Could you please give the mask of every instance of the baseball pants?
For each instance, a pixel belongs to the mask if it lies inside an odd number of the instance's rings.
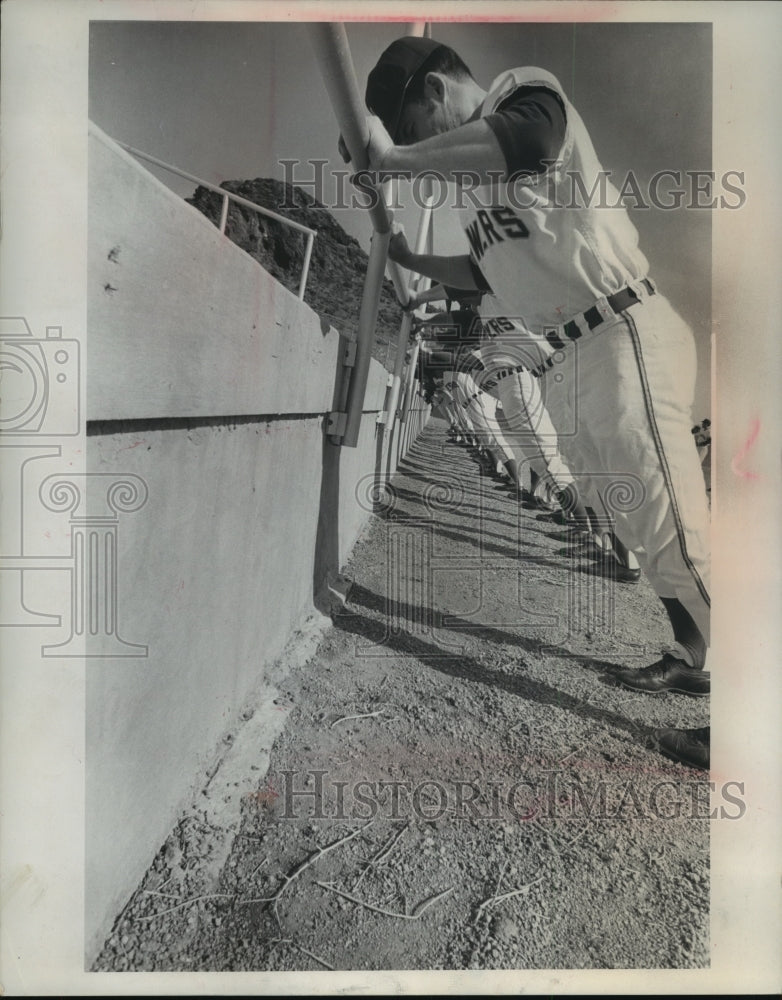
[[[523,457],[527,466],[542,480],[546,480],[557,490],[564,490],[573,483],[573,477],[559,450],[555,428],[545,406],[537,380],[526,368],[518,372],[504,373],[530,361],[524,347],[523,336],[511,336],[510,344],[505,344],[502,337],[485,337],[481,343],[480,354],[486,368],[485,380],[496,383],[491,391],[501,402],[504,415],[513,433],[509,437],[511,444]]]
[[[481,391],[475,379],[466,373],[457,371],[456,378],[466,412],[474,428],[480,444],[497,447],[506,461],[516,458],[509,443],[505,438],[496,417],[497,401]]]
[[[676,597],[686,607],[708,644],[710,604],[709,589],[709,510],[698,453],[692,436],[692,407],[696,374],[696,355],[692,332],[662,295],[645,296],[642,301],[566,347],[565,380],[575,405],[576,434],[572,457],[578,468],[591,473],[609,512],[615,517],[617,535],[636,554],[644,572],[660,597]],[[556,390],[552,394],[556,411]]]

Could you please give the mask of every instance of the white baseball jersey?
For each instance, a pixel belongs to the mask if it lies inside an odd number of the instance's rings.
[[[464,223],[472,257],[503,304],[506,314],[521,319],[529,330],[542,340],[543,327],[559,326],[590,307],[598,299],[640,281],[648,272],[648,262],[638,247],[638,235],[624,207],[604,207],[617,204],[620,196],[602,169],[585,126],[553,75],[539,68],[527,67],[504,72],[493,82],[481,109],[481,117],[490,114],[520,86],[540,86],[552,91],[562,100],[566,115],[566,133],[557,162],[539,176],[520,176],[514,181],[476,188],[474,205],[469,194],[465,194]]]

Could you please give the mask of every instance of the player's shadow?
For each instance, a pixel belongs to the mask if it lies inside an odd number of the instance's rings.
[[[478,496],[478,490],[466,491],[464,498],[436,513],[427,505],[422,493],[409,489],[394,482],[393,487],[395,499],[409,502],[415,507],[411,513],[396,509],[392,512],[394,519],[404,520],[408,515],[410,518],[424,516],[440,522],[443,517],[456,517],[469,521],[471,525],[481,525],[492,524],[508,530],[515,529],[519,522],[517,513],[511,505],[501,508],[490,504],[470,503],[468,497]],[[488,513],[501,513],[507,510],[508,518],[490,517]],[[545,534],[534,521],[531,529],[534,533]],[[430,477],[421,477],[423,483],[437,483]],[[523,522],[526,532],[530,527],[525,518]],[[508,535],[496,535],[495,537],[505,539]],[[401,467],[399,472],[405,472]]]
[[[339,515],[340,493],[340,467],[341,449],[339,445],[332,444],[324,431],[322,443],[322,463],[320,497],[313,568],[312,592],[314,606],[325,615],[329,613],[331,602],[329,586],[339,572]]]
[[[408,632],[394,632],[389,630],[386,617],[389,611],[386,600],[359,585],[353,585],[347,607],[333,618],[335,627],[400,655],[415,657],[441,673],[469,682],[488,684],[524,701],[556,707],[584,719],[626,731],[638,742],[653,735],[652,727],[590,703],[532,678],[491,668],[464,654],[449,654],[436,645]],[[485,639],[514,644],[537,654],[545,644],[514,636],[488,626],[477,626],[456,616],[448,616],[448,628],[467,628],[473,634]],[[418,606],[414,608],[401,602],[395,602],[392,609],[397,617],[406,617],[408,621],[435,621],[432,610]],[[618,669],[619,665],[590,659],[583,665],[605,670]],[[373,612],[379,612],[383,617],[377,618],[352,610],[356,603]],[[557,647],[547,647],[547,652],[558,655]],[[357,655],[374,655],[364,650]],[[570,658],[580,659],[568,651]]]
[[[351,606],[360,605],[369,611],[380,615],[385,621],[402,619],[413,629],[419,627],[421,622],[429,622],[433,630],[441,629],[466,632],[496,644],[515,646],[527,653],[539,656],[544,653],[580,661],[592,671],[616,670],[623,669],[627,665],[601,660],[593,656],[574,654],[568,647],[557,644],[554,638],[535,638],[503,630],[499,626],[483,623],[446,612],[439,611],[421,603],[412,604],[398,600],[392,600],[355,583],[351,588],[349,600],[344,613],[348,613]],[[528,627],[550,628],[543,615],[538,622],[531,620],[524,624]],[[443,656],[443,650],[435,646],[431,655]]]
[[[460,543],[466,543],[478,549],[481,554],[493,554],[505,560],[518,562],[522,559],[526,565],[546,566],[560,570],[567,568],[562,561],[558,562],[543,558],[537,555],[532,555],[529,550],[533,548],[543,548],[543,546],[523,538],[512,538],[487,531],[481,527],[473,531],[460,531],[437,524],[433,526],[433,531],[438,535]],[[504,546],[486,540],[487,536],[508,542],[508,545]]]

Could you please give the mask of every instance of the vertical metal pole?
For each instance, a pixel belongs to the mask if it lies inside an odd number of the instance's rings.
[[[398,336],[393,377],[386,415],[386,429],[389,433],[393,426],[397,415],[406,349],[412,325],[412,317],[410,313],[404,313]],[[429,241],[433,207],[432,179],[426,178],[422,189],[424,198],[424,203],[419,220],[414,252],[419,255],[424,252]],[[411,282],[411,291],[420,284],[421,275],[415,275]]]
[[[310,265],[314,239],[314,234],[309,233],[307,239],[298,295],[298,298],[303,301]]]
[[[418,356],[422,337],[417,336],[407,375],[405,390],[399,415],[400,422],[405,422],[412,406]],[[434,251],[433,226],[433,214],[430,206],[428,222],[421,252],[431,255]],[[418,275],[417,290],[425,291],[431,287],[432,282],[430,278]],[[431,207],[433,203],[433,194],[431,181],[427,180],[425,191]]]
[[[412,315],[406,312],[403,316],[397,340],[396,352],[393,375],[385,412],[386,431],[390,432],[394,424],[401,383],[402,372],[405,361],[406,348],[412,325]]]
[[[400,422],[405,422],[412,404],[413,391],[416,375],[417,362],[421,343],[421,337],[417,334],[407,373],[405,390],[399,416]]]
[[[224,235],[226,226],[229,206],[229,197],[227,193],[223,196],[219,228],[219,232]]]
[[[362,418],[362,411],[371,356],[371,349],[386,263],[388,246],[391,234],[388,230],[386,233],[373,233],[368,264],[359,317],[355,363],[349,389],[347,420],[342,444],[349,447],[356,447]]]

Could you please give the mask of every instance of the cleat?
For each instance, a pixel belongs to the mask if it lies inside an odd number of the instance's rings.
[[[602,559],[603,553],[590,533],[585,533],[583,536],[574,538],[570,545],[557,550],[557,554],[562,557],[572,559],[593,557],[599,560]],[[599,572],[600,562],[584,566],[585,571],[591,573],[595,573]]]
[[[597,560],[585,570],[593,575],[601,575],[618,583],[637,583],[641,578],[642,572],[640,567],[627,567],[620,563],[612,555],[607,555],[595,545],[597,552]]]
[[[536,515],[536,520],[552,523],[552,522],[562,526],[566,526],[573,523],[561,509],[551,512],[547,512]]]
[[[655,730],[653,736],[659,751],[666,756],[680,763],[702,770],[708,770],[710,763],[710,727],[705,727],[694,729],[684,729],[668,728]]]
[[[547,536],[554,541],[565,542],[574,545],[583,545],[588,540],[592,540],[592,534],[589,530],[577,527],[575,525],[565,530],[552,533]]]
[[[546,512],[550,515],[562,509],[558,506],[550,505],[537,496],[524,489],[523,501],[522,506],[526,509]]]
[[[623,670],[616,675],[616,679],[624,686],[632,690],[655,694],[661,694],[671,691],[701,697],[710,695],[710,672],[688,666],[685,662],[666,653],[661,660],[647,667],[637,670]]]

